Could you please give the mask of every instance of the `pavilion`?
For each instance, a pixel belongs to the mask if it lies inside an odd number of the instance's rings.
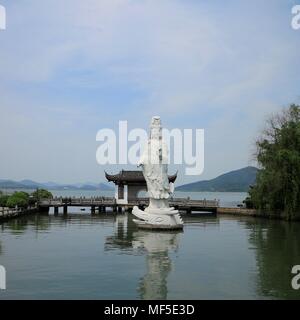
[[[146,181],[143,175],[143,172],[138,170],[132,171],[121,170],[118,174],[111,175],[106,172],[105,173],[106,178],[109,182],[113,182],[115,185],[115,197],[117,204],[121,204],[125,205],[131,202],[135,202],[138,198],[138,193],[141,191],[147,191]],[[176,174],[169,176],[169,182],[174,183],[177,177],[177,172]]]

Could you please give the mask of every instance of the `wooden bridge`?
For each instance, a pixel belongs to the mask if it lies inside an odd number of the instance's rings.
[[[68,207],[74,207],[91,208],[91,213],[94,214],[97,212],[101,213],[105,213],[109,208],[112,212],[116,212],[120,213],[124,210],[131,211],[134,206],[138,206],[141,210],[148,206],[149,202],[149,198],[139,198],[133,201],[129,201],[128,204],[121,204],[117,203],[116,199],[111,197],[97,197],[87,198],[83,197],[77,198],[72,197],[68,198],[57,198],[46,200],[41,200],[38,205],[41,211],[49,212],[49,208],[54,208],[54,214],[59,214],[59,208],[63,208],[63,213],[66,214],[68,213]],[[181,212],[185,212],[189,214],[193,212],[207,212],[216,213],[219,206],[219,200],[192,200],[189,198],[171,198],[169,202],[171,207],[173,207]]]

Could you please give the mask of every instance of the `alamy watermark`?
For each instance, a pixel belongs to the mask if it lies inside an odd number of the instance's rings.
[[[294,7],[293,5],[292,12],[293,17],[292,20],[291,25],[294,30],[299,30],[300,28],[300,5],[295,5]]]
[[[2,5],[0,5],[0,30],[5,30],[6,28],[6,10],[4,6]]]
[[[299,290],[300,288],[300,265],[297,265],[293,266],[291,273],[296,275],[292,278],[291,285],[294,290]]]
[[[5,290],[6,288],[6,270],[4,266],[0,265],[0,290]]]
[[[141,156],[148,139],[147,131],[140,128],[136,128],[128,131],[128,125],[127,121],[119,121],[118,133],[111,129],[106,128],[99,130],[95,140],[102,143],[98,148],[96,154],[96,159],[99,165],[114,165],[116,164],[125,165],[129,164],[134,165],[138,165]],[[169,152],[166,161],[168,164],[181,165],[185,164],[185,175],[200,175],[204,169],[204,129],[182,129],[175,128],[171,130],[164,128],[162,130],[162,139],[166,145]],[[158,158],[154,156],[153,158]]]

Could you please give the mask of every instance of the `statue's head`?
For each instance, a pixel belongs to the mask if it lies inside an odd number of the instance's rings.
[[[160,116],[153,116],[151,120],[151,127],[160,127],[161,125],[161,121]]]
[[[162,135],[162,133],[161,120],[159,116],[154,116],[153,118],[152,116],[150,127],[150,139],[161,139]]]

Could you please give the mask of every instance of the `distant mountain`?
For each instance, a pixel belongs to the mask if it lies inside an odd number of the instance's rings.
[[[35,182],[36,181],[28,180],[23,180],[19,182],[21,183],[19,184],[21,184],[30,188],[43,188],[44,186],[43,184]]]
[[[115,188],[105,183],[99,183],[98,186],[100,190],[106,191],[110,191],[115,190]]]
[[[186,192],[190,191],[215,192],[246,192],[249,190],[249,186],[254,184],[256,180],[256,177],[258,170],[257,168],[249,166],[244,168],[226,173],[215,178],[210,180],[205,180],[201,181],[180,186],[176,188],[176,191],[181,191]]]
[[[0,179],[0,189],[34,189],[41,188],[51,190],[93,190],[110,191],[114,189],[109,185],[104,183],[101,183],[97,184],[95,183],[71,184],[58,184],[53,182],[41,183],[36,182],[31,180],[23,180],[19,182],[11,180]]]
[[[0,182],[0,189],[3,188],[12,189],[27,188],[26,186],[18,182],[16,182],[14,181],[1,179]]]
[[[60,186],[60,185],[54,182],[45,182],[47,183],[43,183],[43,184],[45,187],[55,189],[55,188]]]

